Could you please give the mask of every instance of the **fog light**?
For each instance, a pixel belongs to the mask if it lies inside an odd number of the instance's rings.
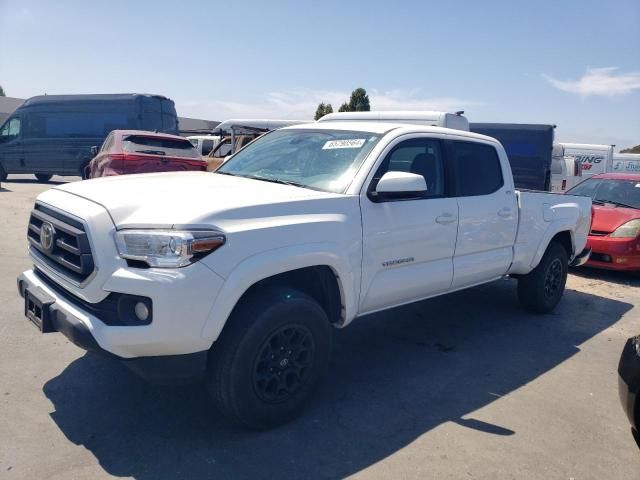
[[[145,321],[148,319],[149,315],[149,310],[146,304],[142,302],[137,302],[134,308],[134,311],[137,318],[141,321]]]

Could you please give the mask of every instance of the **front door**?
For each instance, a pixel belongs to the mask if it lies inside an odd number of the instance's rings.
[[[458,223],[458,206],[455,198],[448,198],[445,186],[445,169],[442,145],[438,139],[414,135],[409,138],[397,142],[385,157],[361,201],[363,228],[363,272],[359,313],[366,313],[392,305],[406,303],[442,293],[450,289],[453,273],[453,259]],[[418,199],[380,201],[371,195],[379,178],[388,171],[402,171],[424,175],[428,190],[425,195]]]
[[[21,135],[21,121],[20,117],[12,117],[5,123],[0,131],[0,164],[6,172],[13,173],[17,173],[24,170],[24,166],[23,149]]]

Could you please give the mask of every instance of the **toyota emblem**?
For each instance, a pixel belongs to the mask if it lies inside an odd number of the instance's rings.
[[[52,224],[48,222],[43,222],[40,229],[40,245],[45,251],[50,253],[53,249],[54,246],[55,230]]]

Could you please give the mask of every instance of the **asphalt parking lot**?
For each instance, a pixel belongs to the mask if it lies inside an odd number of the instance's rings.
[[[184,478],[415,478],[640,479],[640,452],[633,441],[617,393],[617,363],[625,339],[640,332],[640,278],[584,269],[571,273],[566,294],[554,315],[537,316],[524,312],[517,304],[514,281],[506,280],[356,320],[348,329],[336,331],[336,346],[328,378],[306,414],[292,423],[268,432],[244,431],[226,423],[210,406],[203,388],[196,386],[156,386],[145,383],[115,361],[81,351],[59,334],[40,335],[22,315],[23,306],[15,285],[15,277],[29,266],[25,237],[28,213],[37,194],[52,185],[38,184],[28,176],[12,176],[0,190],[0,305],[0,479],[132,478],[145,480]]]

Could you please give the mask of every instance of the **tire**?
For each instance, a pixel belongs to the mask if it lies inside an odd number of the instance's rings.
[[[0,163],[0,182],[8,180],[7,179],[8,175]]]
[[[281,287],[271,287],[248,295],[234,310],[220,336],[211,349],[209,356],[206,385],[218,410],[232,421],[254,429],[265,429],[282,424],[297,416],[310,399],[327,369],[332,343],[332,327],[324,310],[314,299],[299,291]]]
[[[518,283],[518,297],[520,302],[527,310],[538,313],[550,313],[558,304],[564,292],[568,271],[568,254],[564,246],[557,242],[552,242],[547,249],[539,264],[528,274],[519,278]]]
[[[52,175],[48,174],[35,174],[36,179],[40,182],[42,183],[46,183],[49,182],[52,177]]]

